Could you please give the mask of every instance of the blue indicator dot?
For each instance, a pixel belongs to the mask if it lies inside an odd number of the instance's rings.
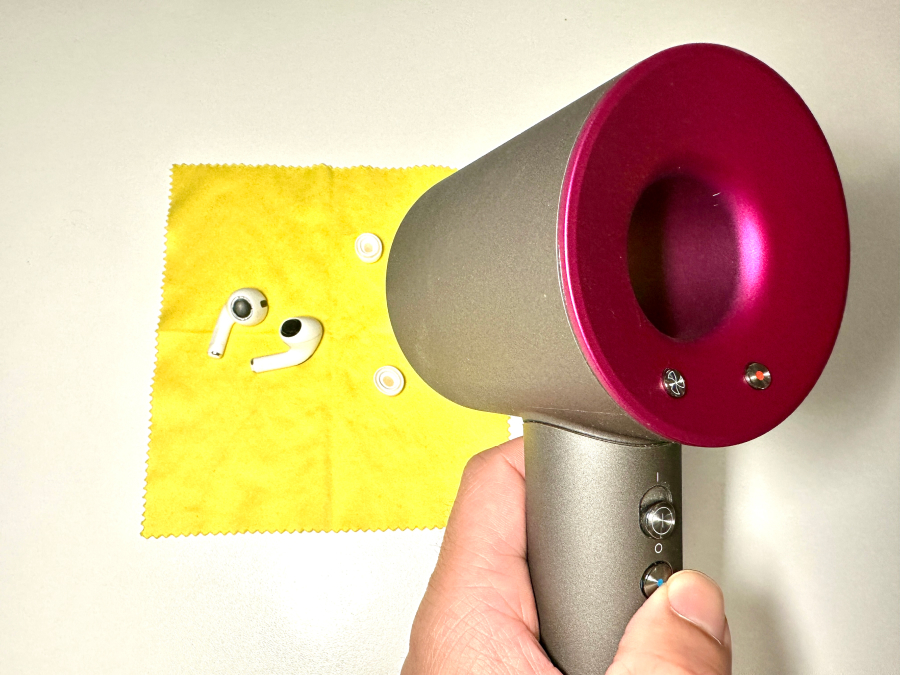
[[[663,579],[658,579],[657,582],[657,586],[660,587],[665,583],[665,580]]]

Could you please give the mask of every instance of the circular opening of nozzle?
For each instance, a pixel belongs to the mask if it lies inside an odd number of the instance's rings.
[[[717,326],[730,311],[736,292],[739,274],[739,246],[735,219],[723,192],[689,175],[671,175],[652,182],[641,194],[632,213],[628,234],[628,267],[631,284],[640,307],[650,322],[665,335],[682,340],[691,340],[703,336]]]

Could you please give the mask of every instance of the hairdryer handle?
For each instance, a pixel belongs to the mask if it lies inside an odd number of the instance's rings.
[[[645,600],[641,581],[654,563],[667,562],[675,572],[682,568],[681,507],[681,445],[675,443],[653,444],[635,439],[634,445],[598,439],[544,423],[527,422],[524,426],[526,477],[526,511],[528,562],[537,606],[542,644],[555,665],[567,675],[603,674],[612,661],[628,621]],[[663,538],[648,536],[642,523],[642,498],[646,512],[661,494],[666,495],[675,517],[674,529]]]

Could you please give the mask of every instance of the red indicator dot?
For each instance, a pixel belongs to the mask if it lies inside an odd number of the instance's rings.
[[[765,378],[764,372],[760,370],[756,371],[756,377],[759,381],[763,381]]]

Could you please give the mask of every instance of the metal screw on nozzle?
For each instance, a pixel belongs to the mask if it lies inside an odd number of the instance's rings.
[[[674,398],[680,398],[684,396],[686,392],[686,384],[684,379],[680,372],[674,369],[666,369],[663,375],[663,384],[668,394]]]

